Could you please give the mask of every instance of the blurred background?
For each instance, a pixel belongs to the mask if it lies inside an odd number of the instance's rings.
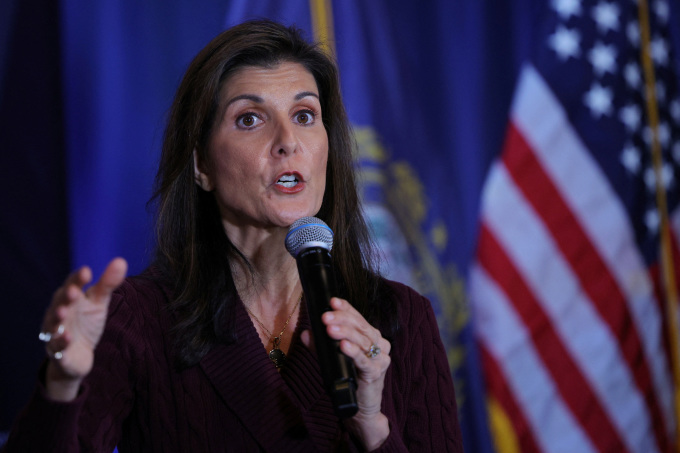
[[[98,275],[113,256],[125,256],[134,274],[148,266],[153,247],[152,212],[147,209],[168,110],[180,78],[194,55],[223,29],[246,19],[266,17],[303,28],[310,39],[320,41],[339,63],[344,98],[358,143],[357,164],[366,214],[383,254],[383,274],[413,286],[432,300],[455,381],[466,452],[665,452],[677,447],[678,401],[674,401],[679,381],[677,320],[680,153],[680,4],[675,0],[477,0],[287,0],[161,0],[1,0],[0,5],[0,185],[4,200],[0,214],[0,284],[3,290],[0,339],[0,442],[33,390],[44,351],[37,337],[43,313],[54,291],[71,269],[88,263]]]

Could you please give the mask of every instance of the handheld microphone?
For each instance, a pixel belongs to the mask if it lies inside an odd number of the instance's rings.
[[[288,251],[296,260],[299,274],[310,318],[314,340],[325,385],[330,395],[337,415],[342,419],[353,416],[358,410],[355,393],[357,385],[356,373],[353,362],[340,351],[339,342],[329,337],[321,317],[324,312],[331,310],[329,303],[331,298],[338,295],[330,253],[333,241],[333,233],[326,223],[315,217],[303,217],[292,224],[286,237],[285,244]]]

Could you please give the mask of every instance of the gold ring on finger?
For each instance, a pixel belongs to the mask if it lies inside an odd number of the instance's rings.
[[[381,349],[377,344],[373,343],[368,349],[365,353],[366,357],[371,358],[371,359],[376,357],[381,353]]]

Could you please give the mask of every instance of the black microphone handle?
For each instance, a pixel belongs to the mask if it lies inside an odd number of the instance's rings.
[[[326,328],[321,319],[323,313],[330,310],[330,299],[337,295],[334,273],[330,253],[322,247],[311,247],[300,251],[296,259],[300,277],[310,318],[315,345],[325,386],[330,394],[336,413],[342,419],[353,416],[358,410],[356,399],[356,372],[352,360],[340,351],[339,342],[329,337]]]

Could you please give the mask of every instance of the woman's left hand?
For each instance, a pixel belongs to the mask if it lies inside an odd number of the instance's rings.
[[[358,411],[356,415],[346,421],[346,426],[364,445],[367,451],[373,450],[381,445],[389,434],[389,424],[387,418],[381,411],[382,392],[386,373],[391,361],[390,356],[391,344],[383,338],[379,330],[374,327],[346,300],[338,298],[331,298],[330,304],[332,311],[325,312],[322,316],[322,320],[327,327],[328,335],[332,338],[340,341],[340,348],[343,353],[353,360],[357,373],[357,395]]]

